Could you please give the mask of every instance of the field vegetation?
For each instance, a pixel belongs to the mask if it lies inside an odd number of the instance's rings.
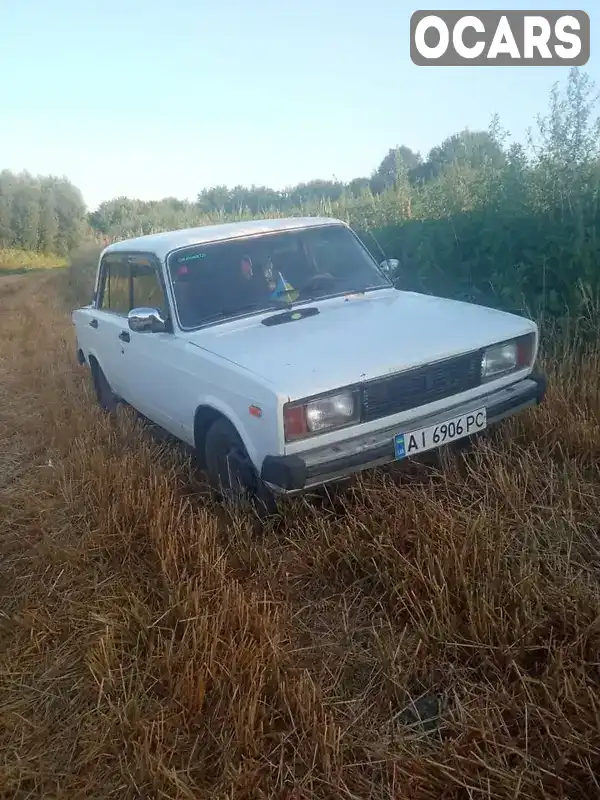
[[[45,269],[59,267],[66,267],[69,263],[68,259],[54,254],[46,254],[38,252],[19,249],[5,249],[0,251],[0,276],[7,274],[25,272],[33,270]]]
[[[0,796],[8,799],[171,798],[381,800],[600,798],[600,377],[598,184],[600,173],[593,90],[586,76],[575,70],[538,125],[536,149],[509,146],[496,123],[488,133],[462,133],[422,159],[397,147],[374,175],[328,199],[303,198],[304,207],[279,204],[276,213],[327,212],[350,219],[376,253],[374,238],[401,261],[399,285],[526,310],[540,319],[544,336],[541,365],[550,380],[546,403],[508,422],[468,450],[363,476],[340,488],[289,502],[263,528],[212,503],[188,453],[124,410],[112,421],[96,408],[87,373],[77,365],[69,312],[75,303],[88,300],[95,255],[104,238],[266,210],[207,210],[207,192],[195,204],[114,202],[80,218],[79,239],[70,243],[71,268],[0,277]]]

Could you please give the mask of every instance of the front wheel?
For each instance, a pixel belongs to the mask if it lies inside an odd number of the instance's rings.
[[[239,435],[231,423],[222,418],[213,423],[208,431],[205,442],[205,463],[211,486],[225,502],[244,507],[252,506],[262,515],[270,515],[276,511],[276,497],[260,478]]]

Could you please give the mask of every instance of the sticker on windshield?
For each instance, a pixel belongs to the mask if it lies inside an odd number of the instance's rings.
[[[206,253],[192,253],[194,254],[184,255],[178,258],[177,261],[179,263],[195,260],[202,259],[206,257]]]

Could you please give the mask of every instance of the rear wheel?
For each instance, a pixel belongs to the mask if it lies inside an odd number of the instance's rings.
[[[257,472],[238,433],[228,420],[221,418],[214,422],[207,432],[205,443],[205,463],[210,482],[216,493],[227,503],[247,508],[252,507],[262,515],[269,515],[276,511],[276,497],[263,482]]]
[[[102,370],[97,362],[93,362],[91,370],[93,384],[97,400],[102,410],[108,413],[115,413],[118,401],[116,396],[112,390]]]

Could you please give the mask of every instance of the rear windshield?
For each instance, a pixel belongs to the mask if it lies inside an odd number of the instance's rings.
[[[178,316],[182,327],[191,328],[212,322],[310,300],[317,300],[335,295],[386,287],[390,285],[371,256],[348,228],[338,225],[327,226],[250,237],[181,249],[171,254],[168,260],[169,274],[173,287]]]

